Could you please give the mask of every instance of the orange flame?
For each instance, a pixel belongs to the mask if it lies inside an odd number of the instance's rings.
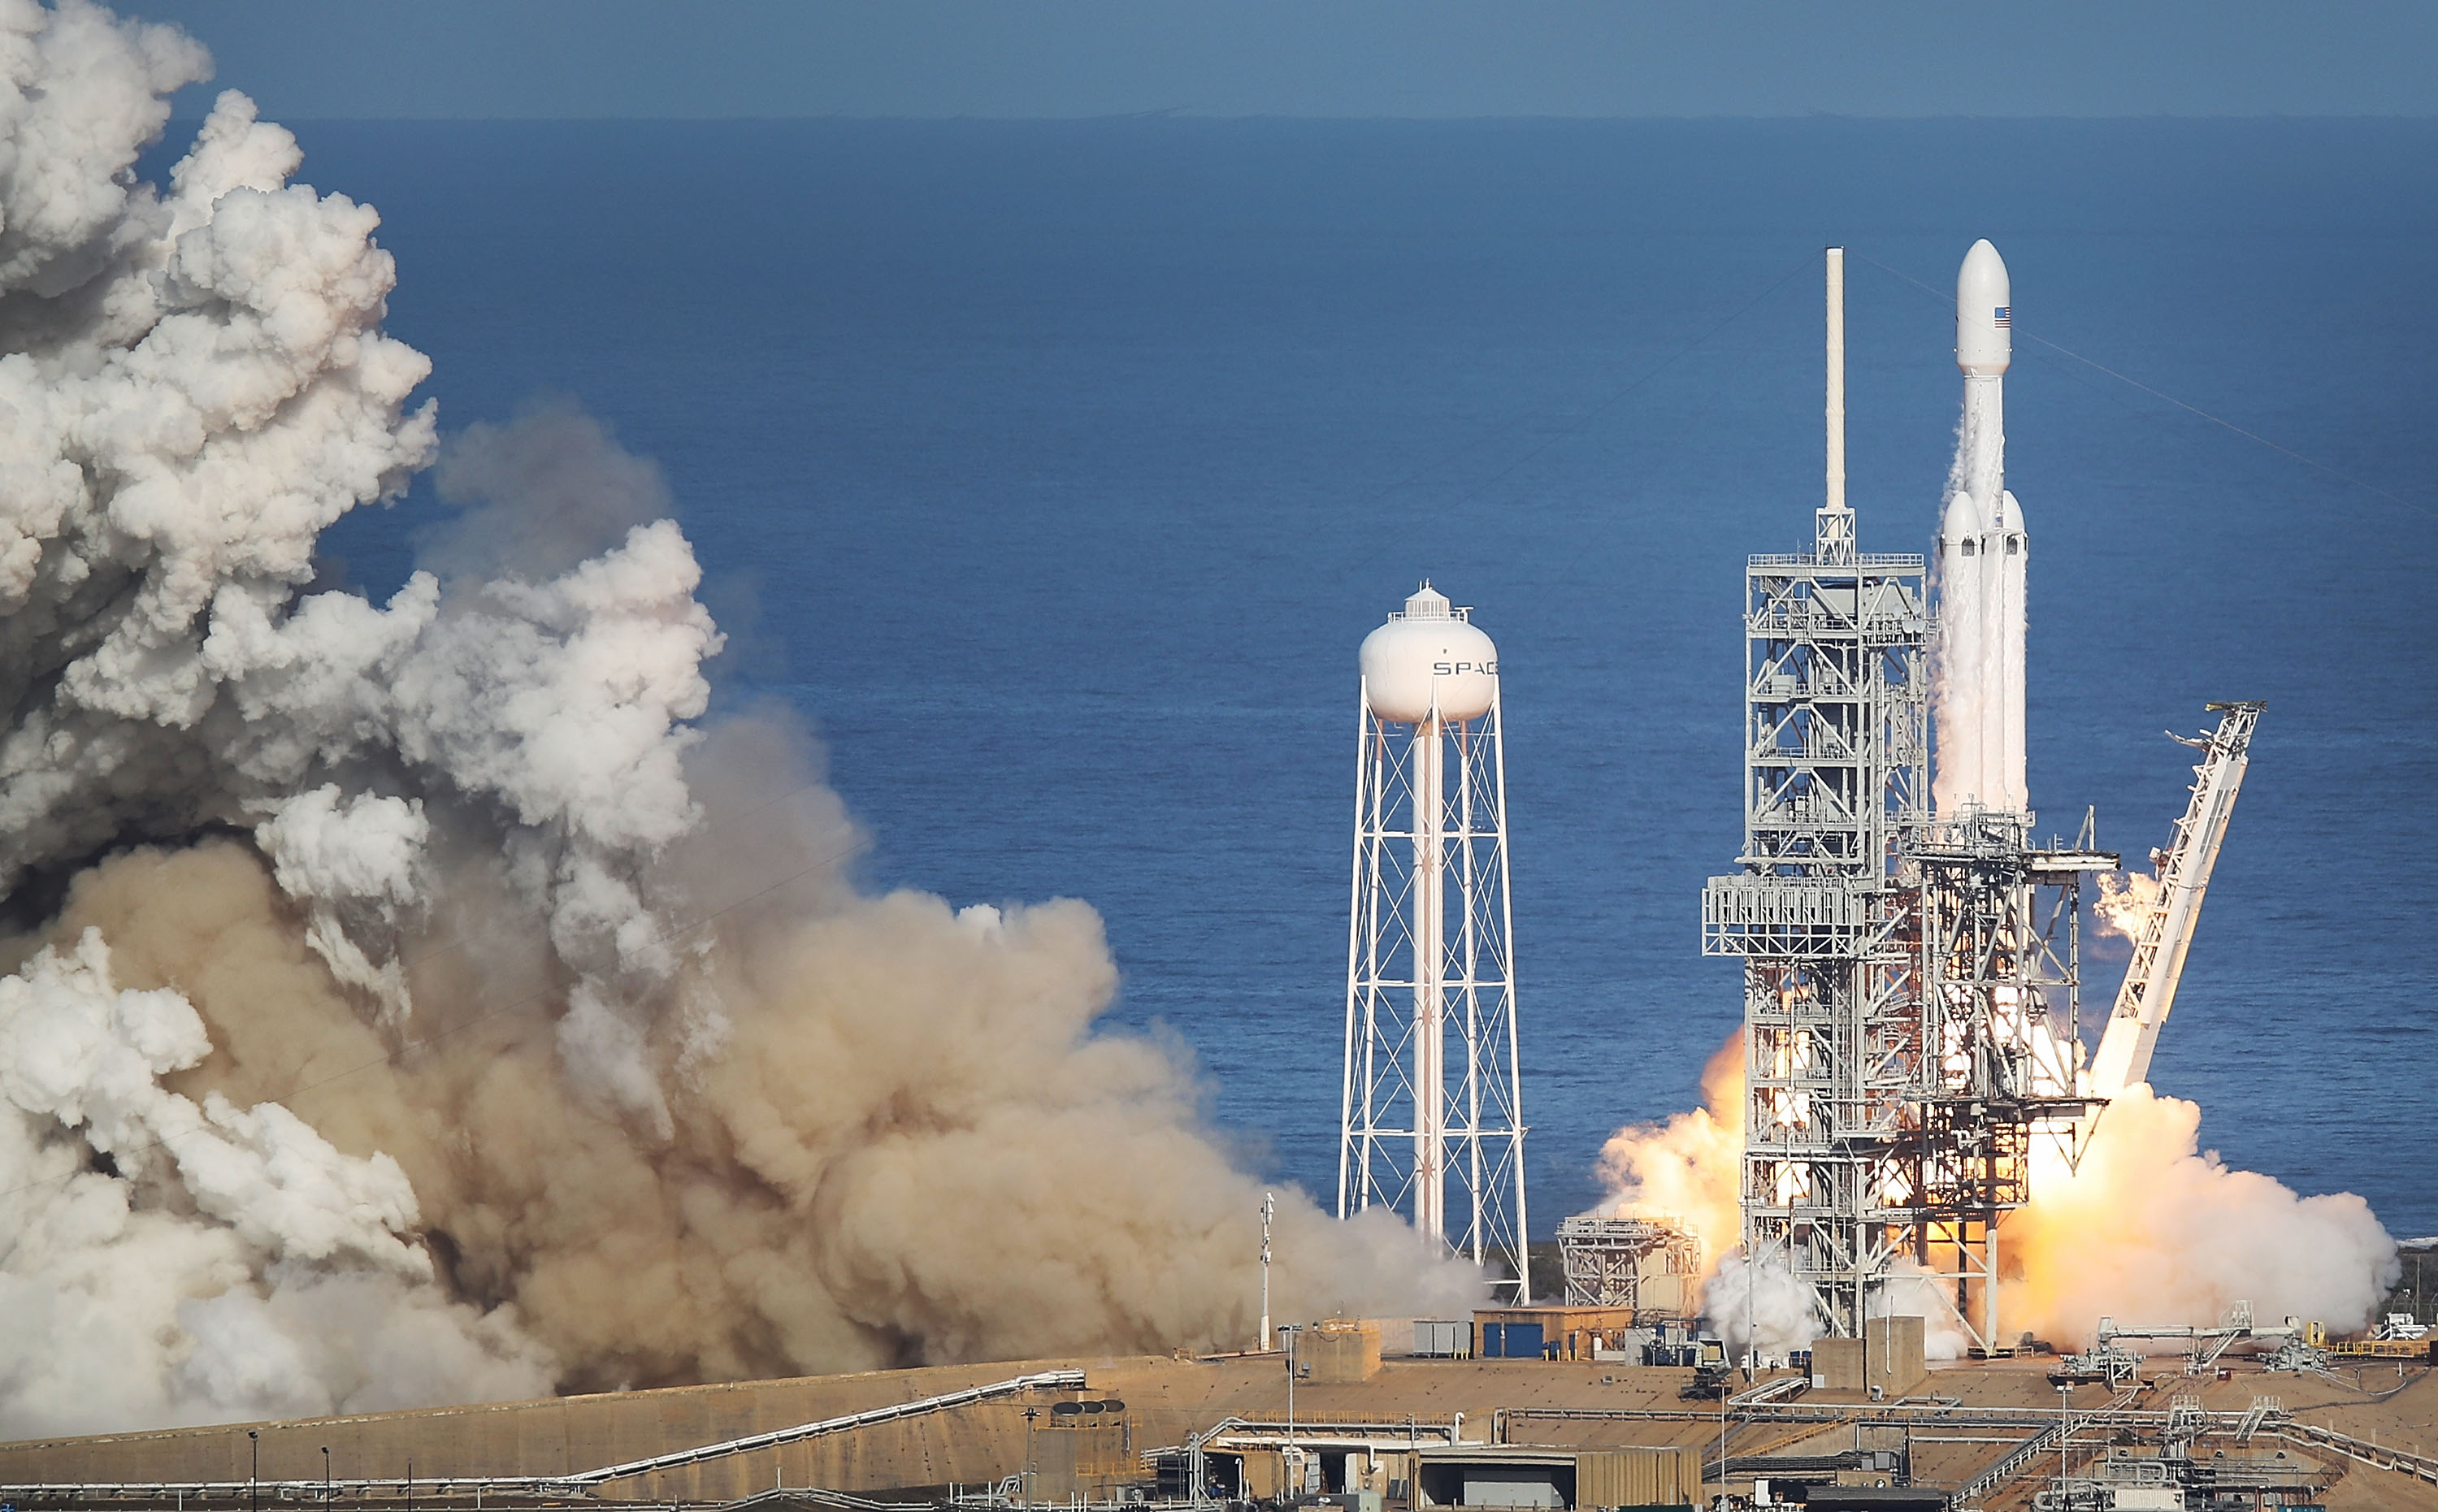
[[[1742,1032],[1739,1029],[1709,1060],[1703,1071],[1704,1107],[1658,1122],[1627,1126],[1610,1138],[1601,1152],[1599,1169],[1614,1193],[1601,1209],[1612,1216],[1666,1216],[1680,1221],[1703,1240],[1703,1275],[1715,1272],[1720,1257],[1740,1242],[1740,1171],[1744,1134],[1745,1080]]]
[[[2266,1322],[2291,1314],[2348,1328],[2364,1321],[2396,1271],[2395,1246],[2361,1198],[2349,1194],[2304,1197],[2263,1174],[2230,1169],[2199,1145],[2200,1108],[2137,1085],[2113,1101],[2076,1169],[2045,1140],[2035,1142],[2031,1205],[2008,1216],[2000,1229],[2003,1331],[2029,1329],[2062,1345],[2086,1344],[2100,1315],[2162,1324],[2211,1324],[2240,1299]],[[1603,1147],[1599,1168],[1613,1193],[1599,1210],[1613,1216],[1667,1216],[1682,1222],[1702,1239],[1705,1280],[1740,1241],[1740,1191],[1746,1106],[1743,1041],[1740,1030],[1705,1065],[1703,1108],[1620,1130]],[[1800,1173],[1791,1165],[1779,1175],[1781,1202],[1801,1195],[1783,1187]]]

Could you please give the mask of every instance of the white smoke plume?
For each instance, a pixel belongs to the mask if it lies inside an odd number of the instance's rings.
[[[413,1239],[419,1220],[415,1194],[396,1160],[348,1157],[278,1103],[238,1108],[216,1092],[198,1102],[163,1087],[163,1076],[200,1064],[212,1048],[201,1017],[175,991],[119,989],[99,933],[87,929],[68,951],[45,948],[0,985],[0,1165],[12,1188],[0,1196],[0,1229],[9,1239],[0,1294],[12,1325],[0,1362],[0,1398],[12,1434],[71,1430],[107,1421],[167,1421],[222,1415],[240,1403],[289,1416],[408,1405],[434,1377],[450,1390],[494,1398],[538,1395],[551,1380],[547,1356],[504,1321],[451,1300],[434,1283],[431,1257]]]
[[[1892,1264],[1887,1281],[1869,1299],[1866,1310],[1869,1317],[1919,1316],[1924,1319],[1924,1359],[1944,1361],[1962,1358],[1972,1345],[1971,1336],[1952,1301],[1952,1284],[1909,1259],[1899,1259]]]
[[[1598,1211],[1605,1216],[1663,1218],[1681,1225],[1700,1239],[1705,1276],[1741,1243],[1740,1192],[1746,1079],[1742,1030],[1737,1030],[1705,1064],[1701,1078],[1705,1105],[1654,1123],[1629,1125],[1611,1136],[1601,1151],[1599,1171],[1610,1193]]]
[[[1743,1032],[1739,1029],[1706,1062],[1701,1077],[1704,1106],[1656,1122],[1630,1125],[1612,1135],[1602,1148],[1599,1172],[1611,1190],[1597,1211],[1605,1216],[1637,1216],[1672,1222],[1698,1238],[1702,1249],[1697,1310],[1737,1357],[1754,1342],[1766,1357],[1807,1346],[1818,1331],[1806,1294],[1781,1257],[1768,1257],[1750,1266],[1742,1247],[1740,1199],[1741,1165],[1748,1100]]]
[[[2144,932],[2145,923],[2158,907],[2162,890],[2156,877],[2150,874],[2128,871],[2110,871],[2097,874],[2098,896],[2094,908],[2102,931],[2137,942]]]
[[[659,475],[565,406],[459,437],[437,479],[459,518],[386,604],[315,585],[319,534],[351,509],[390,499],[442,454],[424,358],[380,330],[395,272],[372,209],[291,183],[302,154],[239,94],[224,93],[162,191],[132,170],[207,58],[186,38],[77,1],[0,0],[0,881],[22,933],[0,949],[0,1437],[913,1363],[1252,1343],[1260,1188],[1203,1129],[1191,1067],[1160,1042],[1095,1030],[1117,982],[1097,917],[1080,903],[959,911],[920,893],[863,896],[845,875],[858,838],[801,734],[767,713],[712,722],[704,662],[722,646]],[[1342,1226],[1298,1200],[1281,1213],[1279,1314],[1462,1308],[1479,1284],[1384,1216]]]
[[[2109,1103],[2076,1169],[2053,1156],[2035,1169],[2035,1201],[2001,1228],[2002,1258],[2008,1279],[2000,1298],[2005,1316],[2054,1342],[2086,1345],[2103,1314],[2124,1323],[2214,1324],[2237,1301],[2251,1302],[2255,1318],[2271,1323],[2288,1315],[2323,1322],[2339,1333],[2363,1327],[2400,1274],[2395,1245],[2361,1197],[2348,1192],[2303,1197],[2267,1175],[2229,1168],[2199,1144],[2200,1106],[2135,1085]]]
[[[1749,1266],[1740,1248],[1725,1255],[1705,1283],[1701,1313],[1723,1344],[1728,1359],[1740,1362],[1750,1348],[1765,1359],[1783,1359],[1792,1351],[1809,1347],[1820,1334],[1808,1292],[1779,1257],[1767,1257]]]

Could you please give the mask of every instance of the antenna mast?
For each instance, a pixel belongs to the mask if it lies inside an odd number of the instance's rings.
[[[1845,252],[1841,247],[1826,248],[1826,455],[1824,505],[1817,513],[1816,554],[1824,565],[1851,565],[1855,548],[1855,519],[1846,501],[1844,286]]]

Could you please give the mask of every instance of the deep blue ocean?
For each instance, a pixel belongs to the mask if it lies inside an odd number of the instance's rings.
[[[1611,1129],[1692,1105],[1698,1068],[1739,1020],[1737,969],[1697,953],[1698,889],[1739,848],[1740,580],[1745,554],[1804,549],[1820,492],[1820,247],[1849,245],[1850,476],[1865,550],[1926,549],[1959,400],[1949,290],[1969,242],[1993,237],[2014,274],[2009,475],[2033,536],[2029,777],[2044,827],[2069,831],[2096,804],[2101,843],[2137,856],[2167,838],[2190,769],[2163,730],[2197,730],[2210,698],[2270,704],[2154,1082],[2204,1106],[2204,1142],[2304,1191],[2360,1191],[2398,1236],[2438,1233],[2438,1165],[2424,1123],[2438,1070],[2430,929],[2438,860],[2438,122],[1314,123],[1127,119],[1071,123],[302,124],[308,182],[377,203],[402,274],[389,326],[433,358],[444,426],[507,417],[539,393],[571,396],[665,469],[734,642],[720,697],[784,696],[819,730],[839,788],[874,835],[865,875],[973,903],[1080,896],[1102,911],[1125,982],[1115,1023],[1168,1026],[1201,1058],[1212,1116],[1262,1170],[1325,1195],[1334,1183],[1357,642],[1427,573],[1499,641],[1504,668],[1531,1210],[1537,1234],[1595,1199],[1594,1156]],[[398,578],[429,483],[400,507],[346,521],[330,543],[376,592]],[[2100,941],[2089,976],[2104,1005],[2125,947]],[[2163,398],[2168,395],[2369,485],[2325,472]]]

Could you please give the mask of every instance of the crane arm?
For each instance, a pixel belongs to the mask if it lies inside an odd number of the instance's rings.
[[[2143,920],[2133,954],[2090,1069],[2090,1093],[2111,1099],[2146,1079],[2158,1034],[2171,1009],[2202,902],[2248,764],[2248,746],[2263,705],[2257,701],[2209,704],[2221,717],[2217,730],[2197,740],[2175,737],[2203,751],[2187,809],[2158,866],[2159,895]]]

